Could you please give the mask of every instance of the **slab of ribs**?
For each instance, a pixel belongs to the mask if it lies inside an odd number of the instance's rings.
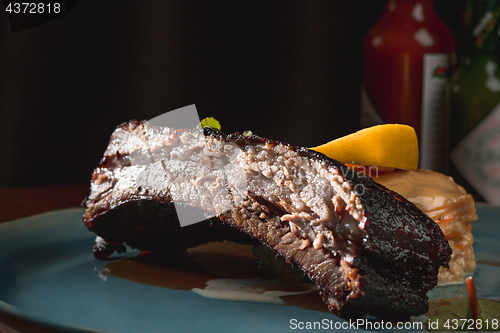
[[[211,241],[261,242],[298,267],[316,284],[325,303],[332,312],[343,317],[362,317],[368,314],[379,317],[406,317],[425,313],[428,309],[427,292],[437,284],[438,270],[450,260],[451,250],[438,225],[414,205],[399,195],[376,183],[369,177],[348,168],[343,164],[312,150],[255,136],[225,135],[212,129],[177,129],[155,126],[145,121],[131,121],[120,126],[114,131],[101,163],[92,173],[91,192],[85,202],[84,224],[97,235],[94,251],[96,257],[103,259],[115,251],[122,251],[125,245],[145,251],[174,255],[187,248]],[[206,219],[201,222],[181,227],[175,206],[203,213]]]

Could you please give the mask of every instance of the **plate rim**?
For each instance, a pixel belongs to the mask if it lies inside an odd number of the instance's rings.
[[[26,313],[21,309],[0,299],[0,323],[4,324],[13,329],[20,329],[23,333],[27,327],[30,328],[43,329],[54,332],[95,333],[103,333],[106,331],[100,331],[68,324],[58,322],[52,319],[45,319],[35,314]],[[71,218],[75,218],[79,214],[83,214],[85,209],[81,207],[71,207],[48,211],[28,216],[5,222],[0,223],[0,233],[4,231],[3,229],[8,229],[13,226],[25,223],[31,223],[52,216],[71,214]],[[494,210],[499,210],[500,206],[495,206],[480,202],[475,202],[478,209],[487,211]],[[89,238],[96,236],[89,231]],[[57,221],[53,224],[61,223],[61,221]]]

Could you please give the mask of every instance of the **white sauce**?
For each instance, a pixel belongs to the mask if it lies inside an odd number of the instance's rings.
[[[280,296],[286,296],[304,294],[318,290],[313,283],[300,285],[302,290],[296,291],[274,290],[274,287],[279,287],[279,283],[270,285],[266,284],[270,281],[265,281],[256,278],[254,279],[216,279],[207,281],[207,285],[204,289],[196,288],[192,289],[192,291],[202,296],[211,298],[237,301],[256,302],[278,304],[286,304]]]

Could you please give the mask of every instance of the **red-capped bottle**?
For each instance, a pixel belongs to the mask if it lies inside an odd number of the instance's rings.
[[[370,28],[365,37],[363,48],[364,52],[362,97],[361,106],[361,126],[365,127],[383,123],[395,123],[406,124],[414,127],[419,137],[420,145],[420,167],[445,172],[447,163],[447,152],[449,93],[449,74],[455,55],[455,43],[452,33],[436,14],[432,0],[386,0],[384,12],[377,22]]]

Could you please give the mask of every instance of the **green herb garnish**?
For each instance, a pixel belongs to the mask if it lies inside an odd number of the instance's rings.
[[[203,129],[201,128],[209,127],[220,132],[221,132],[221,125],[219,121],[212,117],[207,117],[202,120],[198,126],[198,128]]]
[[[243,132],[242,135],[243,136],[252,136],[254,135],[252,131],[248,130],[247,130]]]

